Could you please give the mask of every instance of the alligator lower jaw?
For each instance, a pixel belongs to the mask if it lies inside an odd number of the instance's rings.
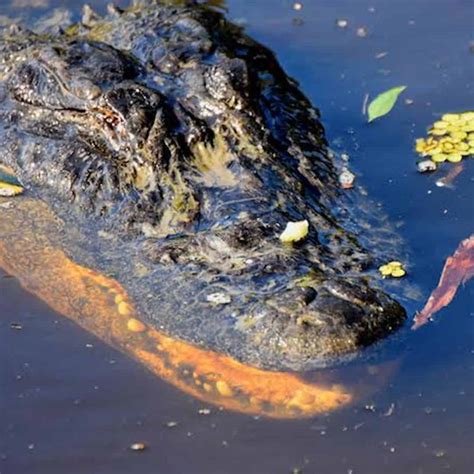
[[[201,349],[166,336],[143,323],[135,313],[126,293],[118,282],[74,263],[60,250],[53,247],[45,235],[36,234],[33,239],[27,225],[39,229],[38,222],[47,222],[54,217],[48,207],[40,202],[21,198],[2,208],[2,227],[0,231],[0,267],[18,278],[22,285],[56,310],[99,338],[138,360],[155,374],[187,393],[203,401],[244,413],[280,418],[308,417],[348,406],[361,396],[360,387],[364,385],[364,395],[374,389],[393,370],[390,366],[378,371],[359,368],[356,384],[341,385],[336,373],[322,372],[304,375],[287,372],[262,370],[239,362],[225,355]]]

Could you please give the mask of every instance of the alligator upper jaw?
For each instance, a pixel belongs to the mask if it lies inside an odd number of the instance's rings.
[[[347,289],[349,284],[340,280],[326,282],[315,288],[296,288],[292,291],[286,291],[269,298],[263,302],[252,305],[249,312],[237,317],[236,328],[245,334],[245,341],[241,350],[236,352],[234,347],[229,353],[238,359],[255,366],[271,370],[286,370],[302,372],[335,365],[353,359],[366,347],[382,340],[400,328],[406,319],[405,310],[396,302],[382,292],[370,290],[371,301],[356,301],[335,295],[329,288],[337,285]],[[365,285],[358,288],[356,281],[351,281],[351,291],[361,293],[368,291]]]

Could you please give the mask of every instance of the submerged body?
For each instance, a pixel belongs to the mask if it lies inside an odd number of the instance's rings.
[[[82,23],[58,32],[37,34],[14,27],[2,34],[0,52],[0,142],[3,151],[0,162],[11,168],[27,189],[27,196],[46,201],[60,223],[47,244],[60,249],[68,260],[119,282],[146,326],[173,338],[262,369],[303,371],[322,366],[387,336],[405,321],[404,309],[382,291],[373,287],[365,271],[372,261],[345,224],[345,209],[337,209],[339,193],[335,168],[328,153],[318,113],[280,67],[272,54],[218,14],[199,5],[168,6],[139,4],[123,12],[113,8],[103,20],[89,13]],[[309,221],[308,238],[295,244],[282,244],[278,238],[288,221]],[[124,300],[120,312],[124,315],[132,311]]]

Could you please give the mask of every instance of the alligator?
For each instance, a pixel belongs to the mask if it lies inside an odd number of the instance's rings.
[[[407,318],[404,308],[382,289],[373,274],[374,258],[359,237],[354,221],[355,212],[346,202],[338,181],[338,167],[328,147],[320,115],[293,79],[287,76],[272,52],[245,34],[242,28],[225,19],[222,13],[195,1],[139,1],[124,10],[111,6],[102,18],[87,7],[81,22],[38,32],[15,24],[2,30],[0,37],[0,165],[18,179],[26,192],[1,209],[3,224],[0,230],[0,265],[11,271],[22,265],[29,275],[41,275],[41,265],[54,261],[42,277],[55,273],[47,300],[62,312],[94,312],[101,313],[102,296],[92,291],[88,301],[69,294],[75,305],[60,302],[55,290],[66,286],[68,268],[81,269],[81,275],[108,290],[130,333],[155,333],[154,351],[173,341],[192,358],[206,351],[261,374],[305,372],[352,358],[363,348],[384,339],[401,327]],[[285,243],[279,238],[288,223],[307,221],[309,234],[296,242]],[[52,249],[44,263],[19,262],[20,247],[30,245],[37,250]],[[83,325],[106,338],[116,323],[105,328],[89,321]],[[229,384],[223,381],[216,389],[225,397]],[[41,295],[40,280],[32,290]],[[19,235],[29,227],[29,237]]]

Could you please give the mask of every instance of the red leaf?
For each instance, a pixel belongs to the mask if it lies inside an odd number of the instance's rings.
[[[423,309],[419,313],[415,315],[414,322],[412,329],[417,329],[428,322],[433,314],[449,304],[454,297],[460,284],[467,282],[470,278],[474,276],[474,234],[468,238],[461,242],[453,256],[448,257],[445,264],[438,286],[432,293]]]

